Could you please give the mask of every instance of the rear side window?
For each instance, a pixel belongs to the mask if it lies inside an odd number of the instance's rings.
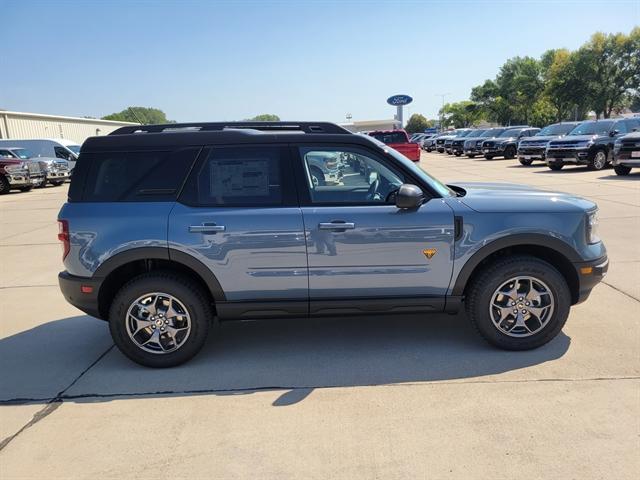
[[[200,149],[197,146],[170,151],[109,152],[99,153],[83,153],[75,170],[82,164],[81,172],[85,175],[78,175],[77,181],[84,177],[82,200],[86,202],[126,202],[149,201],[171,201],[175,200]],[[78,191],[73,179],[70,191]],[[77,173],[74,172],[74,181]]]
[[[232,147],[212,147],[206,157],[193,172],[180,199],[182,203],[195,206],[278,206],[290,202],[292,193],[295,195],[295,188],[292,184],[290,169],[286,168],[285,164],[288,160],[287,148],[282,146],[234,146]]]

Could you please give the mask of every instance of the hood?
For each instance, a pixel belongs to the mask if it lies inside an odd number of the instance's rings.
[[[553,140],[553,142],[560,142],[575,143],[594,140],[600,136],[596,134],[590,135],[569,135]]]
[[[524,139],[521,140],[521,143],[526,143],[530,142],[535,143],[547,142],[549,141],[558,139],[563,138],[563,136],[557,135],[552,135],[550,136],[538,136],[528,137]]]
[[[581,197],[571,194],[537,189],[531,186],[526,185],[502,183],[484,183],[452,182],[453,187],[462,187],[466,192],[465,197],[458,197],[458,200],[474,210],[480,212],[519,212],[528,213],[537,212],[550,213],[587,211],[596,208],[596,204]]]

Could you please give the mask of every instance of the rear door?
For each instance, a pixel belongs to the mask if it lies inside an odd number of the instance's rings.
[[[204,263],[215,275],[226,297],[226,302],[217,304],[216,308],[220,317],[262,317],[291,315],[306,315],[308,311],[308,284],[306,250],[302,214],[299,207],[290,162],[289,150],[287,145],[263,145],[215,146],[207,148],[201,154],[170,217],[169,226],[169,248],[183,251]]]

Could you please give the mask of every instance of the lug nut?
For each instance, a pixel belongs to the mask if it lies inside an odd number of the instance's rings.
[[[527,310],[523,309],[522,312],[523,314],[527,313]]]
[[[160,330],[163,331],[164,331],[164,327],[161,327]]]
[[[154,329],[155,331],[156,327],[155,324],[154,326],[153,324],[152,329]]]
[[[514,314],[517,314],[518,312],[517,308],[516,310],[515,308],[513,311]]]

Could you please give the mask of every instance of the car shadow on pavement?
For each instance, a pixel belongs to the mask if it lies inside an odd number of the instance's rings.
[[[438,315],[429,317],[401,316],[283,320],[226,323],[213,328],[207,344],[195,358],[180,367],[160,370],[142,367],[125,358],[111,343],[106,322],[80,316],[50,322],[0,340],[0,359],[3,372],[0,405],[46,403],[56,398],[64,401],[97,402],[145,396],[229,395],[246,394],[267,390],[285,390],[272,405],[282,406],[300,402],[315,388],[343,387],[454,380],[481,377],[529,367],[560,358],[569,348],[570,338],[562,333],[550,343],[536,350],[521,352],[502,351],[485,344],[463,315],[456,316]]]
[[[622,175],[612,174],[599,177],[597,178],[600,180],[612,180],[627,181],[635,178],[636,180],[640,179],[640,170],[634,171],[633,170],[627,175]]]

